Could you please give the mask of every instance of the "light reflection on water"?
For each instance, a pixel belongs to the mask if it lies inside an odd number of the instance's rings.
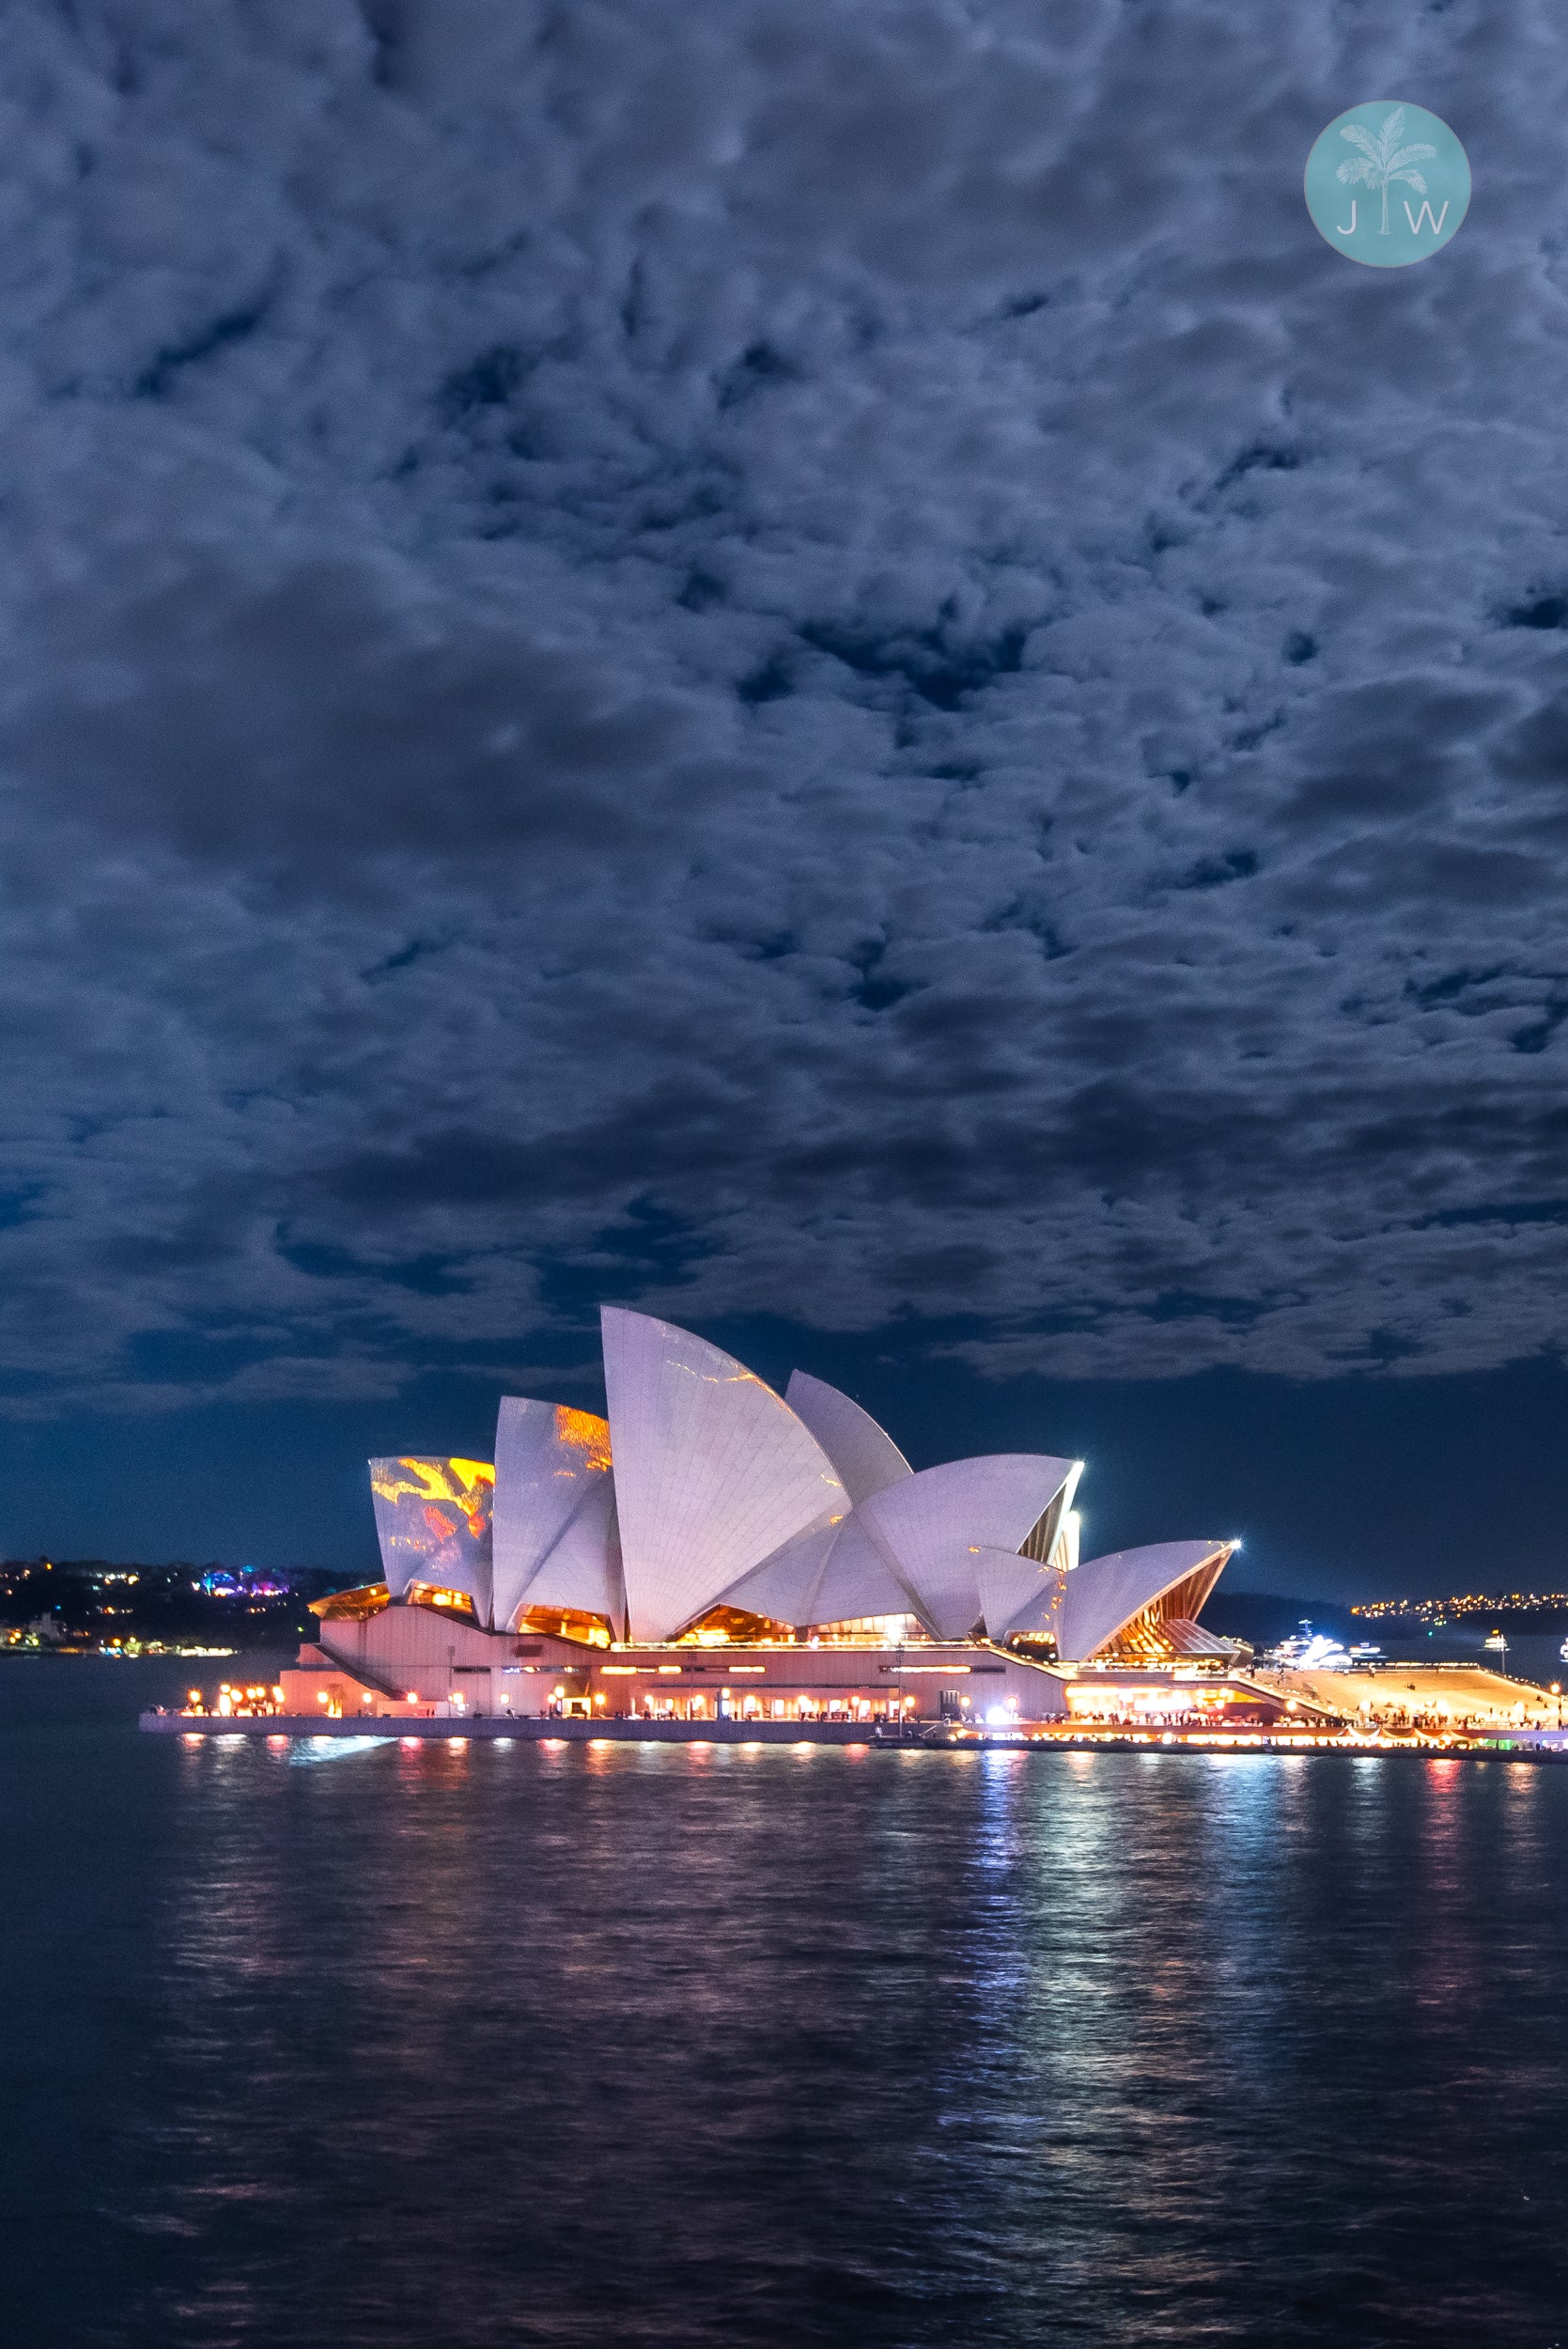
[[[392,2349],[392,2343],[827,2343],[890,2349],[1051,2344],[1519,2344],[1563,2341],[1567,1771],[1399,1761],[1151,1754],[898,1753],[357,1741],[354,1771],[293,1770],[262,1743],[94,1736],[6,1749],[19,1893],[4,1959],[8,2138],[27,2155],[8,2201],[20,2247],[8,2266],[19,2339],[115,2349]]]
[[[328,1736],[291,1739],[287,1760],[293,1765],[315,1765],[365,1753],[392,1741],[388,1738],[366,1735],[354,1737]]]

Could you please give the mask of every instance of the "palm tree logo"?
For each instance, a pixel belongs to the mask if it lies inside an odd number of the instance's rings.
[[[1436,148],[1425,142],[1401,146],[1405,123],[1405,108],[1400,104],[1387,114],[1375,141],[1365,127],[1353,123],[1342,127],[1340,135],[1359,151],[1339,163],[1335,177],[1344,185],[1363,184],[1381,193],[1380,234],[1389,235],[1389,188],[1393,183],[1405,183],[1424,198],[1428,185],[1420,172],[1411,166],[1436,157]]]

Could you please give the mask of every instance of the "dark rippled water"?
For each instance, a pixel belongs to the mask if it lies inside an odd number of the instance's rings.
[[[1183,2344],[1541,2345],[1568,2342],[1568,1769],[1375,1759],[472,1748],[289,1748],[138,1738],[128,1723],[158,1669],[0,1663],[7,1867],[3,1980],[6,2331],[27,2349],[543,2344]]]

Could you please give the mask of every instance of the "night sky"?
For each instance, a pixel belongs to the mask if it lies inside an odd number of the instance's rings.
[[[1241,1532],[1240,1583],[1329,1595],[1568,1581],[1563,1473],[1568,807],[1567,45],[1550,0],[1399,8],[1182,0],[13,0],[4,88],[4,597],[0,1550],[374,1567],[367,1453],[488,1450],[501,1391],[595,1404],[598,1303],[629,1303],[701,1330],[782,1382],[794,1363],[848,1386],[923,1464],[994,1448],[1080,1455],[1087,1547]],[[1467,147],[1476,195],[1453,245],[1414,269],[1360,270],[1322,242],[1300,193],[1309,146],[1342,108],[1388,97],[1432,108]]]

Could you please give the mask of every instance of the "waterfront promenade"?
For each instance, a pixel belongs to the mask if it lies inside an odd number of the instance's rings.
[[[1392,1753],[1485,1758],[1504,1751],[1524,1759],[1568,1760],[1568,1730],[1512,1730],[1467,1738],[1399,1735],[1371,1737],[1357,1732],[1267,1730],[1145,1730],[1118,1725],[1023,1724],[1005,1728],[949,1729],[940,1726],[881,1737],[859,1723],[749,1721],[690,1722],[639,1719],[587,1719],[484,1716],[464,1719],[387,1715],[200,1714],[151,1711],[140,1714],[139,1726],[144,1732],[189,1737],[226,1736],[426,1742],[513,1741],[557,1745],[657,1744],[693,1747],[722,1745],[746,1748],[818,1746],[855,1750],[1105,1749],[1360,1755]]]

